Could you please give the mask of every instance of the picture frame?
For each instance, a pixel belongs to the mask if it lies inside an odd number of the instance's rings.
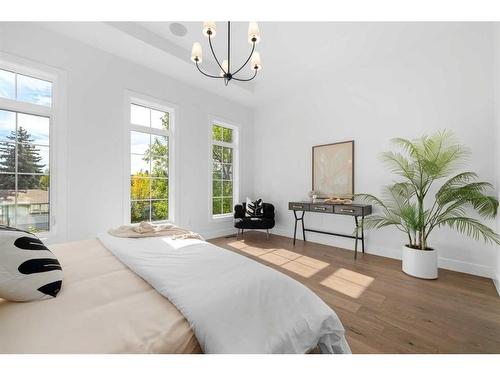
[[[319,198],[337,197],[342,198],[351,198],[354,194],[354,140],[346,141],[327,144],[312,146],[312,189]]]

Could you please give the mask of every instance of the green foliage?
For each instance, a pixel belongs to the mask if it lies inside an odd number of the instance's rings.
[[[40,155],[40,150],[33,144],[34,140],[27,130],[19,126],[17,133],[13,131],[7,136],[8,142],[5,142],[0,145],[0,172],[11,173],[3,176],[2,183],[14,189],[15,185],[16,159],[16,141],[17,143],[17,171],[23,173],[44,173],[43,169],[46,165],[41,163],[42,158]],[[41,176],[33,175],[23,175],[19,185],[19,189],[36,189],[40,188],[44,190],[48,190],[48,176],[42,176],[47,178],[42,182]],[[46,168],[45,173],[49,173]],[[39,187],[43,183],[43,187]]]
[[[39,183],[40,189],[47,191],[49,190],[50,184],[50,177],[48,174],[48,170],[46,169],[45,171],[46,175],[44,175],[40,176]]]
[[[143,160],[151,164],[151,175],[146,171],[140,171],[131,176],[131,222],[135,223],[143,221],[159,221],[168,219],[168,165],[169,161],[168,156],[168,137],[162,136],[152,135],[152,141],[144,155]],[[162,118],[164,127],[168,128],[168,113]]]
[[[213,165],[213,171],[212,194],[213,198],[212,203],[212,212],[214,215],[230,213],[233,212],[233,165],[233,148],[217,145],[213,145],[212,151]],[[232,131],[233,130],[214,125],[213,128],[213,136],[214,140],[229,142],[232,142]]]
[[[213,201],[212,210],[213,215],[223,214],[222,213],[222,198],[213,198],[212,201]]]
[[[219,125],[213,125],[212,128],[212,139],[215,141],[225,142],[228,143],[232,143],[233,139],[233,131],[232,129],[223,127]]]
[[[485,219],[496,217],[499,201],[494,197],[486,194],[487,190],[492,188],[491,183],[478,181],[478,175],[472,172],[457,172],[464,164],[469,153],[465,147],[457,143],[450,132],[440,132],[429,136],[424,136],[415,140],[396,138],[391,141],[399,148],[401,152],[386,152],[381,155],[381,160],[387,164],[391,172],[399,176],[402,180],[384,188],[381,200],[372,194],[357,194],[356,197],[380,208],[380,212],[365,218],[364,225],[367,229],[394,226],[408,236],[409,246],[423,250],[427,249],[428,237],[434,229],[443,226],[448,226],[477,240],[482,239],[486,242],[500,244],[500,236],[477,219],[467,216],[467,210],[473,210]],[[428,193],[435,182],[446,178],[432,199]]]
[[[166,112],[162,118],[162,125],[164,129],[168,130],[169,128],[169,112]]]

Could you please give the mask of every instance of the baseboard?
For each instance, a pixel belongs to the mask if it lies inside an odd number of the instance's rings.
[[[219,237],[228,236],[234,234],[235,236],[237,232],[236,228],[230,227],[232,228],[227,228],[211,231],[203,231],[199,233],[206,239],[211,239]]]
[[[438,260],[438,267],[454,271],[476,275],[493,279],[493,273],[491,268],[483,265],[456,260],[447,258],[439,257]]]
[[[440,257],[438,260],[438,264],[440,268],[474,275],[483,277],[492,278],[500,295],[500,283],[494,280],[493,270],[490,267],[478,264],[465,262],[447,258]],[[401,249],[381,246],[379,244],[374,246],[370,246],[367,252],[370,254],[401,260]],[[290,229],[277,227],[271,232],[289,238],[293,238],[290,234]],[[315,240],[315,236],[312,236],[314,239],[309,242],[319,243],[332,246],[330,241]],[[337,246],[349,250],[353,250],[353,245],[348,245],[346,241],[346,245]],[[339,242],[344,243],[341,239]],[[309,233],[309,239],[311,237]]]
[[[500,280],[497,278],[493,278],[493,282],[496,288],[498,294],[500,297]]]

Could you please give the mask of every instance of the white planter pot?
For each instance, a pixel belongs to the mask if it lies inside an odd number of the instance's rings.
[[[425,279],[437,279],[438,275],[438,265],[437,267],[438,258],[436,250],[418,250],[403,246],[402,263],[403,272],[414,277]]]

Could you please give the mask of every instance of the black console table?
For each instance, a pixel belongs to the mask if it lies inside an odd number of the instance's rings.
[[[372,205],[356,204],[343,204],[321,203],[299,202],[289,202],[289,210],[293,210],[295,221],[293,244],[295,245],[296,239],[297,224],[300,220],[302,224],[303,241],[306,241],[305,233],[306,231],[343,237],[355,239],[355,249],[354,258],[357,258],[358,239],[360,239],[362,244],[362,252],[365,252],[363,223],[364,217],[372,213]],[[350,235],[323,231],[305,228],[304,223],[304,218],[305,212],[310,212],[346,215],[354,217],[355,223],[355,235]],[[297,212],[302,212],[301,217],[298,217]],[[361,236],[359,236],[359,232],[361,232]]]

